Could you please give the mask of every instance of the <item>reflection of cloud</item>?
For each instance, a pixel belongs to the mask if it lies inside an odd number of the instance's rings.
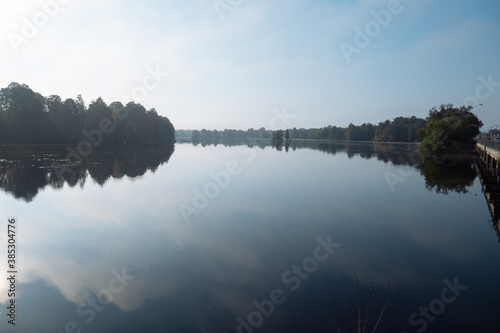
[[[60,255],[51,259],[51,269],[46,269],[47,262],[37,261],[29,261],[23,266],[31,268],[26,275],[26,281],[20,280],[25,283],[39,279],[41,279],[48,284],[56,287],[66,299],[76,304],[82,303],[92,294],[96,295],[102,290],[109,290],[109,282],[116,277],[111,273],[114,271],[121,273],[121,268],[110,268],[106,271],[101,263],[84,263],[71,260]],[[134,310],[140,307],[144,301],[143,291],[144,287],[142,281],[134,280],[132,281],[127,281],[128,285],[120,292],[112,293],[112,302],[119,308],[124,311],[129,311]],[[120,285],[116,283],[112,285],[119,287]]]

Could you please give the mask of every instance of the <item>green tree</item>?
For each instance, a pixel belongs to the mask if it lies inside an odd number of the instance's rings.
[[[100,128],[101,121],[106,118],[111,120],[113,117],[113,113],[111,109],[104,101],[100,96],[98,99],[91,102],[88,108],[86,115],[84,127],[84,132],[86,133],[94,131]],[[109,142],[109,136],[103,137],[101,140]]]
[[[282,142],[283,140],[283,130],[278,130],[273,133],[274,135],[274,141],[277,142]]]
[[[346,130],[346,140],[351,141],[357,141],[358,139],[357,130],[355,125],[351,123],[350,123]]]
[[[194,130],[192,133],[192,141],[195,142],[200,142],[201,138],[200,132],[198,130]]]
[[[263,139],[269,139],[270,137],[269,131],[268,131],[263,127],[258,130],[258,138]]]
[[[465,147],[469,147],[473,145],[475,136],[480,133],[480,128],[483,124],[474,114],[469,111],[473,108],[463,106],[458,108],[448,103],[448,105],[441,105],[440,108],[434,108],[430,110],[427,124],[418,130],[417,132],[422,141],[420,148],[420,152],[426,157],[433,157],[448,153],[458,152]]]
[[[109,139],[114,143],[122,143],[126,142],[125,133],[125,128],[127,121],[125,114],[128,118],[127,110],[126,110],[124,105],[120,102],[114,102],[109,105],[111,110],[113,123],[115,127],[114,131],[108,135],[112,138]]]
[[[55,140],[54,134],[55,132],[48,115],[45,105],[45,98],[32,90],[26,85],[13,82],[6,88],[0,89],[0,108],[3,113],[5,125],[9,127],[10,134],[8,143],[18,143],[22,144],[35,143],[49,143]]]
[[[133,143],[139,141],[138,130],[137,125],[132,121],[128,121],[125,127],[125,139],[127,143]]]
[[[109,106],[100,98],[94,101],[87,108],[80,94],[75,100],[67,99],[63,102],[59,96],[53,95],[46,98],[31,90],[28,86],[13,82],[6,88],[0,89],[0,143],[7,144],[35,144],[74,143],[82,139],[89,139],[90,134],[95,142],[120,143],[124,142],[126,135],[134,142],[175,142],[175,129],[167,117],[159,116],[155,109],[147,111],[141,104],[129,103],[125,108],[120,102],[114,102]],[[106,133],[95,134],[101,131],[102,126],[106,126]],[[134,124],[129,126],[127,131],[126,125],[130,122]]]
[[[271,141],[272,147],[276,147],[279,151],[281,151],[283,142],[283,130],[276,130],[278,131],[273,131],[271,137]]]
[[[220,132],[218,130],[214,130],[213,133],[213,143],[217,145],[219,142],[220,144],[221,137]]]
[[[56,142],[67,143],[75,143],[80,139],[82,127],[82,120],[84,119],[84,115],[78,102],[69,98],[63,102],[59,96],[55,95],[50,95],[45,101],[49,117],[56,131],[53,138],[56,138]]]
[[[213,142],[213,132],[209,130],[203,129],[202,129],[200,133],[200,138],[201,142],[205,143],[206,144],[212,144]]]

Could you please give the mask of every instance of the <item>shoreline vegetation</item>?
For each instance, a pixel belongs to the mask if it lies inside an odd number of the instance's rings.
[[[264,128],[243,130],[226,129],[221,131],[215,130],[176,130],[167,117],[159,115],[155,109],[148,110],[140,104],[133,102],[124,105],[120,102],[114,102],[108,105],[100,97],[86,106],[80,94],[76,99],[69,98],[63,101],[57,94],[46,97],[34,91],[27,85],[13,82],[6,88],[0,89],[0,146],[12,146],[69,145],[85,143],[87,146],[141,144],[185,142],[201,143],[202,145],[217,144],[234,140],[266,142],[277,148],[295,142],[309,142],[313,143],[340,142],[420,143],[419,152],[425,159],[447,158],[453,155],[466,155],[474,150],[474,138],[478,135],[483,124],[471,111],[475,107],[469,106],[456,107],[450,104],[432,108],[427,118],[407,117],[399,117],[376,124],[367,123],[357,126],[351,123],[346,128],[329,125],[321,128],[300,128],[269,130]]]
[[[303,128],[281,129],[274,131],[264,129],[266,128],[242,130],[226,129],[222,131],[214,130],[177,130],[176,137],[177,141],[206,145],[224,143],[234,140],[270,142],[273,147],[279,147],[295,142],[329,143],[340,142],[352,143],[357,142],[398,143],[414,143],[419,144],[419,153],[426,159],[461,158],[471,157],[475,150],[474,145],[474,138],[478,135],[483,124],[471,111],[475,107],[469,106],[456,107],[452,104],[443,104],[429,110],[429,115],[424,119],[413,116],[409,117],[398,117],[391,120],[387,120],[376,125],[367,123],[357,126],[351,123],[348,127],[344,128],[330,125],[326,127],[307,129]]]
[[[125,106],[120,102],[114,102],[108,105],[100,97],[92,102],[87,107],[80,94],[75,100],[70,98],[63,100],[57,94],[46,97],[34,91],[27,85],[13,82],[6,88],[0,89],[0,145],[4,146],[9,145],[73,145],[86,140],[95,146],[112,144],[114,145],[156,143],[170,143],[175,142],[175,128],[167,117],[159,115],[155,109],[146,110],[141,104],[130,102]]]
[[[312,128],[308,129],[295,127],[291,129],[274,131],[263,128],[258,129],[238,130],[230,129],[220,130],[178,130],[176,133],[177,140],[185,140],[191,137],[191,142],[210,143],[218,143],[224,140],[233,139],[258,139],[277,142],[282,141],[307,140],[326,142],[331,141],[337,141],[350,142],[358,141],[399,142],[419,142],[420,140],[417,134],[418,129],[425,125],[425,119],[415,117],[415,115],[410,117],[397,117],[391,121],[387,120],[376,125],[367,123],[357,126],[351,123],[348,127],[344,128],[330,125],[322,128]]]
[[[418,130],[418,134],[422,141],[419,151],[423,158],[436,160],[461,158],[475,153],[475,142],[474,138],[480,133],[480,129],[483,125],[476,115],[470,111],[475,107],[469,106],[456,107],[451,104],[446,105],[442,105],[438,108],[433,108],[429,111],[429,115],[426,119],[426,124]]]
[[[410,142],[392,141],[352,141],[342,140],[308,139],[289,139],[288,142],[298,142],[321,143],[377,143],[386,144],[412,144],[419,145],[422,143],[419,141]],[[228,142],[239,142],[246,143],[251,141],[256,142],[266,142],[270,144],[272,141],[272,139],[250,138],[236,138],[234,139],[227,139],[218,141],[217,144],[222,144]],[[176,142],[181,143],[198,143],[196,144],[204,143],[204,141],[193,141],[192,138],[186,137],[176,137]],[[214,144],[214,142],[210,142],[210,144]],[[285,142],[285,140],[282,141]]]

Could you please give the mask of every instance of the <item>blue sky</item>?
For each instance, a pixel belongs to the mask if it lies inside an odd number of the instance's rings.
[[[82,95],[87,103],[101,95],[106,102],[135,100],[168,116],[178,129],[197,128],[217,129],[230,128],[269,127],[276,108],[295,115],[288,127],[320,127],[328,125],[346,126],[350,123],[379,122],[399,116],[426,116],[430,108],[443,103],[464,104],[483,103],[473,111],[485,122],[484,129],[499,125],[498,114],[500,106],[500,26],[498,1],[459,1],[403,0],[369,0],[311,1],[217,0],[219,5],[233,8],[222,14],[215,9],[213,0],[160,1],[103,0],[99,1],[67,0],[27,0],[20,3],[1,3],[0,8],[0,86],[5,87],[12,81],[24,83],[44,95],[58,94],[65,98]],[[359,30],[370,35],[368,45],[355,44]],[[391,17],[382,24],[377,22],[373,13],[388,13]],[[357,52],[346,57],[340,45],[357,47]],[[147,77],[152,70],[162,73],[157,81]],[[36,33],[25,27],[30,24],[38,25]]]

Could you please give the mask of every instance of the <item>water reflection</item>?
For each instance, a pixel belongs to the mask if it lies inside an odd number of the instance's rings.
[[[497,170],[493,169],[489,169],[484,162],[480,159],[475,161],[474,166],[481,183],[481,185],[486,202],[492,218],[493,226],[496,231],[500,241],[500,197],[498,193],[500,192],[500,178],[498,175]]]
[[[257,157],[250,161],[236,149],[179,145],[167,168],[161,168],[136,182],[124,179],[99,186],[97,180],[127,174],[126,163],[139,163],[143,153],[101,157],[118,163],[93,160],[97,165],[87,162],[86,172],[95,179],[83,188],[65,186],[61,191],[45,191],[29,204],[6,197],[0,209],[22,215],[22,287],[26,297],[19,300],[25,311],[20,331],[62,332],[68,320],[75,321],[84,332],[237,332],[239,316],[247,320],[256,309],[255,303],[269,299],[272,291],[278,288],[286,292],[286,302],[275,307],[274,312],[255,332],[332,332],[334,316],[330,291],[342,299],[357,297],[354,273],[363,281],[362,288],[373,281],[376,295],[386,296],[387,280],[391,280],[391,299],[383,327],[390,325],[388,332],[415,331],[407,321],[411,314],[440,295],[443,280],[459,276],[459,281],[471,287],[437,321],[429,325],[428,332],[468,332],[474,327],[493,332],[493,321],[473,318],[493,318],[497,311],[493,302],[499,295],[495,288],[498,277],[498,244],[489,242],[490,230],[484,231],[475,221],[486,217],[483,199],[467,193],[458,197],[438,195],[425,189],[423,176],[416,171],[395,195],[385,184],[384,172],[398,165],[413,165],[415,145],[340,144],[333,145],[316,144],[309,150],[306,145],[290,145],[288,154],[255,143]],[[211,180],[209,173],[224,170],[226,162],[237,159],[243,169],[209,204],[189,226],[184,223],[178,209],[180,203],[193,204],[193,188],[202,189]],[[291,290],[281,276],[314,255],[318,237],[328,239],[343,245],[302,280],[298,290]],[[112,294],[113,300],[89,323],[75,311],[84,302],[96,298],[115,276],[113,272],[123,268],[134,277],[122,292]],[[0,301],[5,302],[6,293],[1,292]]]
[[[54,188],[62,188],[66,182],[71,188],[77,185],[83,187],[88,175],[98,184],[103,185],[111,178],[119,179],[125,176],[132,178],[144,175],[147,170],[155,172],[158,167],[169,160],[174,151],[174,145],[148,146],[122,146],[117,149],[98,149],[78,163],[72,161],[64,147],[4,147],[0,149],[0,186],[5,192],[10,193],[16,198],[30,202],[42,188],[49,185]],[[192,143],[195,147],[199,145],[204,147],[221,145],[225,147],[245,146],[262,149],[270,148],[287,152],[302,149],[311,149],[333,155],[346,154],[350,160],[356,156],[366,159],[375,159],[398,166],[416,166],[425,177],[427,189],[443,194],[451,192],[466,193],[467,187],[471,186],[476,176],[471,160],[420,161],[417,144],[371,143],[345,143],[295,142],[273,145],[264,140],[225,140],[217,143]]]
[[[62,188],[66,182],[71,187],[78,185],[83,187],[88,175],[96,182],[101,185],[111,178],[121,178],[125,176],[133,178],[143,175],[149,170],[155,172],[160,165],[167,163],[174,151],[174,145],[121,146],[112,148],[102,148],[94,151],[80,162],[75,161],[68,157],[68,151],[62,146],[26,147],[0,147],[0,187],[6,192],[12,194],[15,198],[24,200],[28,202],[32,201],[41,189],[49,185],[54,188]]]
[[[294,151],[297,149],[312,149],[335,155],[339,153],[345,153],[350,158],[359,156],[365,159],[370,159],[374,158],[385,163],[392,163],[393,165],[410,166],[416,167],[425,178],[426,182],[426,188],[430,191],[434,191],[439,194],[460,193],[468,193],[468,188],[472,186],[477,176],[474,166],[474,158],[470,157],[461,157],[442,159],[421,159],[418,150],[418,144],[372,143],[358,143],[354,142],[346,143],[319,143],[293,142],[289,145]],[[282,145],[277,145],[273,147],[280,151],[282,150]],[[285,145],[287,153],[289,144],[287,143]]]
[[[359,156],[365,159],[370,159],[375,158],[386,163],[390,162],[395,165],[415,165],[419,163],[420,159],[418,153],[418,144],[407,143],[367,142],[332,142],[298,141],[284,142],[272,144],[268,140],[248,139],[242,139],[240,140],[235,139],[231,140],[222,140],[216,144],[204,142],[201,143],[197,142],[191,143],[195,146],[201,145],[203,147],[216,146],[221,145],[225,147],[246,146],[252,148],[257,147],[261,149],[270,148],[280,151],[290,152],[289,150],[295,151],[299,149],[317,150],[326,153],[334,155],[339,154],[346,154],[350,159],[356,156]]]
[[[418,167],[420,171],[425,178],[426,182],[426,188],[430,191],[434,191],[441,194],[458,193],[468,193],[468,189],[472,186],[477,176],[477,173],[474,167],[472,159],[450,159],[434,160],[423,159],[421,163]]]
[[[417,164],[419,160],[418,153],[418,144],[385,143],[375,142],[371,143],[361,142],[352,142],[344,143],[340,142],[336,143],[321,143],[295,142],[291,142],[290,146],[292,150],[303,149],[312,149],[317,150],[334,155],[341,153],[345,153],[350,159],[356,156],[359,156],[364,159],[370,159],[374,158],[385,163],[390,162],[395,165],[413,165]]]

